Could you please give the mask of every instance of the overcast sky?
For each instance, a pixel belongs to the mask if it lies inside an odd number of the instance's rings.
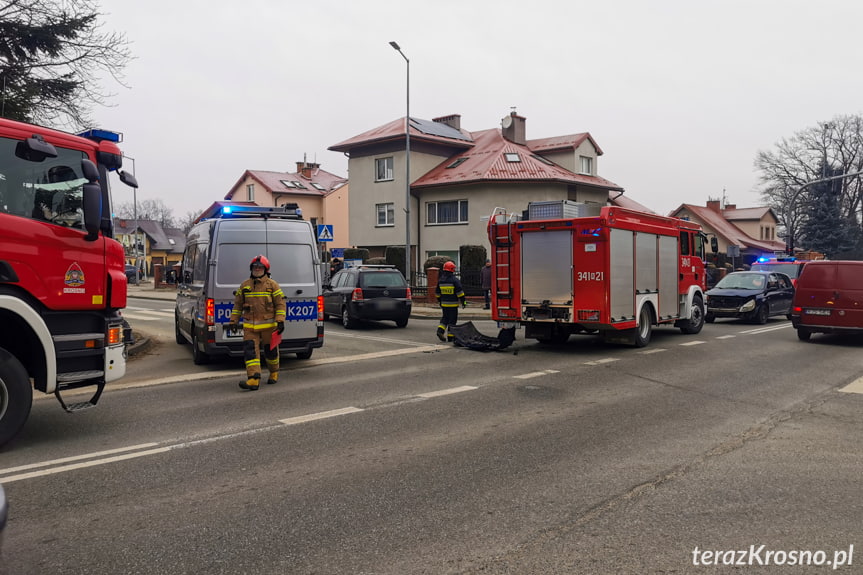
[[[406,114],[406,64],[388,43],[396,40],[410,60],[410,116],[426,119],[460,113],[463,128],[472,132],[492,128],[513,108],[527,119],[528,140],[589,131],[605,154],[598,161],[598,174],[625,188],[629,196],[663,215],[684,202],[698,204],[723,196],[740,207],[759,206],[759,175],[752,164],[759,150],[772,150],[778,141],[841,114],[861,114],[863,87],[859,27],[863,19],[863,3],[850,0],[524,0],[248,0],[242,3],[207,0],[103,2],[104,28],[127,34],[135,59],[124,72],[129,89],[106,82],[115,107],[94,110],[99,125],[125,133],[124,152],[135,159],[139,199],[162,198],[178,217],[221,199],[246,170],[293,171],[304,157],[332,173],[347,176],[347,159],[327,147]],[[132,201],[131,189],[114,185],[115,202]]]

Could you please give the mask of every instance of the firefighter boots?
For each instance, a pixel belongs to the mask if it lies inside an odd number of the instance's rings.
[[[274,373],[270,373],[269,377],[266,383],[270,385],[277,383],[279,375],[279,372],[272,372]]]
[[[447,340],[446,335],[446,331],[443,326],[438,326],[436,334],[438,338],[441,342],[446,342]]]
[[[251,391],[258,390],[259,386],[260,378],[260,374],[254,374],[247,379],[247,381],[239,383],[239,387],[242,389]]]

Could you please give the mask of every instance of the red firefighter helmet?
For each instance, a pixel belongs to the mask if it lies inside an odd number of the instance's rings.
[[[445,271],[454,272],[456,269],[455,263],[451,261],[448,261],[443,264],[443,270]]]
[[[250,270],[255,264],[259,264],[264,266],[265,269],[268,273],[270,270],[270,264],[267,258],[263,255],[259,255],[251,260],[250,265]]]

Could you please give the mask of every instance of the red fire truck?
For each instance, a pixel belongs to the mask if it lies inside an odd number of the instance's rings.
[[[553,210],[551,217],[540,210],[533,212],[531,204],[523,215],[507,215],[506,210],[496,209],[489,222],[488,230],[492,254],[492,316],[504,327],[525,326],[525,337],[560,344],[576,333],[594,333],[606,340],[642,347],[649,343],[653,326],[671,324],[689,334],[698,333],[704,325],[704,277],[705,237],[699,225],[687,221],[615,207],[585,206],[578,217],[566,217],[565,210]],[[550,202],[542,202],[545,212]]]
[[[126,305],[127,289],[123,246],[113,238],[109,174],[123,166],[119,134],[95,129],[79,136],[0,118],[0,327],[0,446],[10,440],[23,426],[30,413],[33,389],[55,395],[64,409],[71,412],[96,405],[106,383],[122,377],[126,371],[124,341],[130,334],[119,312]],[[86,387],[95,388],[92,397],[86,401],[66,404],[61,397],[61,391]],[[135,177],[120,171],[120,181],[137,188]]]

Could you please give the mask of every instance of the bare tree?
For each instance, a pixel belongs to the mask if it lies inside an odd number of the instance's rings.
[[[782,139],[776,146],[774,151],[759,151],[754,166],[761,171],[762,197],[774,209],[787,236],[795,237],[808,218],[814,188],[800,189],[804,184],[823,178],[829,174],[846,174],[863,171],[863,117],[856,115],[839,116],[798,132],[789,139]],[[859,175],[839,180],[839,201],[842,219],[860,226],[863,201],[863,180]]]
[[[174,222],[173,213],[172,209],[165,204],[163,200],[157,198],[155,199],[146,199],[138,202],[137,209],[137,218],[140,220],[151,220],[159,222],[163,228],[177,227]],[[136,212],[134,204],[129,202],[115,204],[114,211],[116,216],[124,219],[131,220],[135,218]]]
[[[73,129],[90,127],[90,108],[94,105],[106,105],[111,94],[104,92],[98,83],[101,74],[106,72],[123,86],[123,70],[131,57],[125,36],[118,33],[104,32],[101,28],[98,0],[7,0],[0,5],[0,115],[8,118]]]
[[[178,227],[183,230],[186,235],[204,210],[196,211],[189,211],[182,217],[178,218]]]

